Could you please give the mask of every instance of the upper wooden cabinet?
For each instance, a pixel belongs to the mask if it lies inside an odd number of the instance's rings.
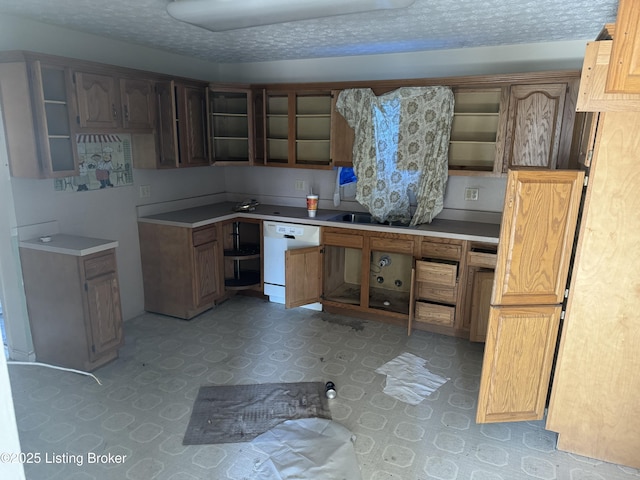
[[[224,165],[253,164],[254,158],[254,142],[255,138],[252,90],[248,89],[233,89],[211,88],[209,92],[210,140],[212,162],[217,165]]]
[[[328,91],[272,91],[268,90],[263,93],[262,121],[264,150],[264,165],[315,168],[324,168],[332,166],[332,123],[334,116],[338,115],[334,108],[335,103],[333,99],[336,92]]]
[[[560,137],[567,85],[562,83],[559,84],[521,85],[515,85],[511,87],[510,91],[504,162],[505,169],[517,167],[540,167],[552,169],[556,168],[560,143]]]
[[[640,93],[640,65],[637,60],[640,56],[640,6],[636,0],[620,0],[615,27],[615,34],[613,38],[613,45],[606,83],[606,93]]]
[[[460,174],[468,171],[487,172],[498,174],[502,173],[502,162],[496,160],[502,158],[504,133],[506,121],[506,106],[508,99],[508,87],[496,88],[454,88],[454,115],[451,130],[449,149],[449,173]]]
[[[208,127],[207,89],[205,85],[183,83],[172,81],[158,81],[155,86],[155,100],[157,111],[157,129],[158,133],[156,139],[157,152],[155,163],[135,165],[139,168],[172,168],[209,165]]]
[[[200,85],[181,83],[176,83],[176,109],[178,129],[179,149],[180,156],[179,161],[179,166],[201,166],[210,164],[208,141],[208,89]]]
[[[152,131],[155,127],[154,85],[151,80],[142,79],[120,78],[116,75],[79,71],[74,71],[78,104],[78,116],[79,128],[86,130],[102,132],[116,130]]]
[[[77,174],[78,157],[75,132],[75,109],[72,79],[70,69],[59,65],[45,63],[37,60],[31,62],[21,58],[10,62],[0,63],[0,85],[4,123],[11,175],[15,177],[36,178],[48,178],[63,177]]]

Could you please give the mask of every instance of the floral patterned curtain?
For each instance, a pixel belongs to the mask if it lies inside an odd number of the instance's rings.
[[[355,131],[353,154],[354,171],[358,177],[356,199],[359,203],[367,207],[377,221],[408,221],[412,225],[430,222],[443,209],[443,200],[448,174],[448,147],[453,115],[454,97],[450,87],[404,87],[377,97],[371,89],[353,89],[341,91],[337,103],[337,109]],[[417,209],[412,218],[410,212],[409,190],[413,191],[417,200]]]

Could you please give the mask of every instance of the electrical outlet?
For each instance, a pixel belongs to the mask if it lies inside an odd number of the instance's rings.
[[[305,181],[303,180],[296,180],[295,183],[295,190],[300,191],[304,191],[305,189]]]
[[[477,201],[478,199],[479,193],[479,189],[477,188],[465,188],[465,197],[464,197],[466,201]]]
[[[140,185],[139,188],[139,198],[150,198],[151,194],[151,186],[149,185]]]

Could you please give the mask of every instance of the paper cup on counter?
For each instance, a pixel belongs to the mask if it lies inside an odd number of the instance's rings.
[[[306,199],[307,203],[308,216],[311,217],[315,217],[318,207],[318,195],[307,195]]]

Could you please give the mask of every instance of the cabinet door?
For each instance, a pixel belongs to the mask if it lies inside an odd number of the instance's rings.
[[[157,112],[157,122],[158,136],[157,134],[158,152],[158,168],[176,168],[179,162],[177,120],[175,93],[175,85],[173,81],[167,82],[158,82],[155,86],[155,92]]]
[[[217,240],[194,247],[194,271],[195,275],[194,282],[194,303],[196,307],[200,307],[207,303],[211,303],[218,295],[220,291],[219,278],[219,268],[218,261],[219,249]]]
[[[39,148],[43,173],[48,177],[63,177],[77,174],[78,155],[72,104],[71,99],[73,95],[71,71],[67,68],[44,65],[37,61],[31,65],[31,73],[34,101],[35,121],[38,132]]]
[[[285,296],[286,308],[292,308],[320,301],[322,280],[322,256],[321,252],[322,246],[314,247],[285,250]]]
[[[122,123],[120,111],[118,89],[116,78],[110,75],[99,74],[80,72],[75,72],[76,89],[77,93],[79,122],[81,128],[90,129],[111,129],[120,127]]]
[[[563,299],[583,185],[584,172],[565,170],[546,171],[524,170],[509,171],[496,268],[496,281],[492,299],[492,305],[536,305],[561,303]]]
[[[331,114],[331,142],[330,140],[331,158],[334,166],[343,167],[352,167],[353,163],[353,146],[355,139],[355,131],[349,125],[345,118],[337,111],[336,106],[337,101],[340,91],[332,91]]]
[[[494,281],[494,271],[488,270],[476,270],[473,273],[470,313],[470,331],[469,340],[475,342],[485,342],[489,319],[491,295]]]
[[[177,84],[176,89],[179,147],[179,158],[180,166],[198,166],[209,165],[209,154],[207,138],[208,126],[207,111],[207,90],[199,86],[183,85]]]
[[[120,79],[120,91],[122,107],[123,126],[125,129],[138,130],[153,130],[155,126],[155,112],[154,89],[153,83],[149,80]]]
[[[123,344],[122,318],[117,272],[113,272],[86,280],[86,295],[88,311],[88,328],[91,338],[91,345],[89,355],[91,361],[95,360],[103,354],[115,349]]]
[[[543,417],[558,330],[561,307],[556,305],[529,307],[491,307],[482,371],[476,422],[481,423],[539,420]]]
[[[556,168],[560,143],[561,131],[567,85],[563,83],[559,84],[523,85],[511,86],[507,129],[504,166],[505,170],[514,167],[538,167],[551,169]]]
[[[635,0],[620,0],[615,27],[618,34],[614,36],[612,53],[607,76],[606,91],[614,93],[640,93],[640,65],[637,60],[640,55],[640,32],[638,28],[640,24],[640,7]]]

